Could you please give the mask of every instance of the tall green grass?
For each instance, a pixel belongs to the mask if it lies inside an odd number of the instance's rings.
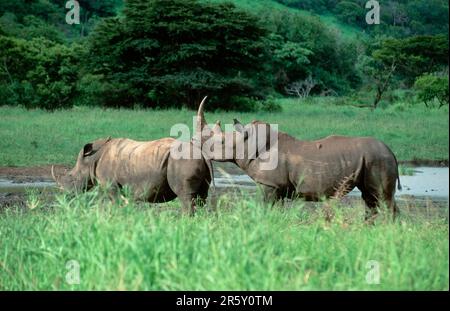
[[[2,106],[0,110],[0,166],[16,165],[24,166],[59,163],[64,164],[73,164],[77,154],[84,144],[100,137],[126,137],[139,140],[149,140],[169,136],[172,125],[179,123],[187,124],[192,131],[192,118],[196,112],[187,110],[137,110],[78,107],[68,110],[49,112],[42,110],[27,110],[22,108]],[[299,102],[294,99],[284,99],[278,100],[284,110],[280,112],[260,112],[248,113],[226,112],[210,112],[206,104],[206,117],[209,122],[222,121],[222,125],[229,123],[236,117],[243,122],[249,122],[256,119],[278,124],[280,130],[288,133],[300,139],[318,139],[333,134],[356,136],[373,136],[383,141],[391,147],[399,160],[429,159],[434,160],[448,159],[449,141],[448,131],[449,125],[448,107],[439,110],[435,109],[430,110],[421,105],[396,104],[384,109],[370,110],[366,108],[361,108],[331,104],[332,98],[320,98],[309,102]]]
[[[375,226],[363,224],[363,209],[359,207],[346,207],[330,203],[327,208],[312,210],[299,201],[289,208],[270,208],[262,206],[255,200],[242,195],[238,198],[223,196],[218,199],[216,208],[202,208],[194,218],[180,212],[178,201],[161,205],[139,205],[124,199],[113,204],[94,191],[73,197],[64,194],[58,195],[55,203],[50,205],[36,202],[37,195],[29,200],[31,209],[25,211],[9,209],[0,213],[0,290],[82,290],[86,289],[109,290],[449,290],[448,264],[449,258],[448,220],[437,217],[427,218],[421,216],[409,217],[405,215],[395,224],[382,215]],[[69,284],[74,272],[67,264],[74,261],[79,264],[79,284]],[[379,284],[372,284],[368,278],[374,262],[379,266]]]

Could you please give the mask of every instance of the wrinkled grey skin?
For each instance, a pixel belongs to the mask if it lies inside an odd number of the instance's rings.
[[[269,142],[269,133],[274,130],[267,123],[255,121],[245,126],[235,119],[235,132],[222,132],[218,121],[213,129],[207,128],[203,132],[203,140],[210,139],[218,143],[222,150],[202,150],[209,153],[207,157],[217,161],[234,162],[262,188],[266,201],[273,203],[285,197],[300,197],[310,201],[315,201],[325,197],[342,197],[356,187],[361,190],[363,198],[367,207],[366,220],[373,220],[377,213],[377,209],[381,202],[385,202],[395,216],[398,212],[394,197],[396,181],[401,190],[399,178],[397,161],[394,155],[386,145],[380,141],[370,137],[356,137],[332,136],[314,141],[307,141],[299,140],[285,133],[279,131],[274,134],[278,136],[278,146],[276,150],[272,147],[258,142],[258,146],[253,157],[249,155],[247,141],[257,137],[258,125],[266,126],[267,142]],[[278,164],[274,170],[261,170],[260,166],[267,152],[278,152]],[[236,145],[245,143],[244,158],[239,160],[236,156]],[[203,118],[203,124],[207,124],[202,114],[199,118]],[[225,144],[224,141],[232,141],[232,144]],[[203,115],[203,106],[199,110]]]
[[[172,143],[176,140],[172,138],[165,138],[153,141],[141,142],[123,138],[115,139],[108,138],[97,140],[87,144],[80,150],[75,167],[63,176],[57,178],[53,175],[58,185],[65,190],[84,191],[91,189],[97,183],[103,185],[108,184],[117,190],[126,185],[130,187],[135,199],[154,203],[170,201],[178,197],[185,208],[190,208],[191,212],[195,212],[197,199],[204,202],[207,197],[210,183],[213,178],[211,163],[204,158],[198,159],[175,159],[170,156]]]

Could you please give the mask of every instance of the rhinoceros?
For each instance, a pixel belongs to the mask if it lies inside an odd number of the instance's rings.
[[[204,101],[198,109],[198,118],[201,123],[203,141],[212,141],[203,152],[208,152],[208,158],[217,161],[233,162],[239,167],[261,187],[266,201],[273,203],[285,197],[301,197],[309,201],[316,201],[324,198],[344,196],[356,187],[362,192],[362,197],[367,206],[366,221],[375,218],[380,203],[385,202],[395,217],[398,211],[394,197],[397,180],[401,191],[397,159],[389,147],[382,142],[372,137],[348,137],[335,135],[313,141],[299,140],[286,133],[276,130],[269,124],[259,121],[255,121],[245,126],[235,119],[233,132],[222,132],[219,120],[212,129],[207,125],[204,115]],[[267,164],[269,158],[276,161],[271,169],[262,169],[263,164]],[[277,144],[270,144],[270,137],[276,137]],[[256,142],[256,146],[249,148],[249,142]],[[243,153],[239,153],[238,146],[243,146]]]
[[[204,202],[207,197],[210,183],[213,178],[213,173],[210,160],[205,159],[203,155],[197,158],[192,157],[184,158],[171,156],[176,142],[180,144],[188,144],[192,149],[197,148],[190,142],[180,142],[172,138],[164,138],[152,141],[138,141],[122,138],[113,139],[108,138],[96,140],[87,144],[80,150],[75,167],[60,177],[56,177],[52,169],[52,175],[59,186],[64,189],[81,191],[88,190],[96,184],[108,184],[117,190],[126,185],[130,187],[135,199],[154,203],[170,201],[177,197],[180,199],[184,208],[190,208],[191,212],[195,212],[197,200]]]

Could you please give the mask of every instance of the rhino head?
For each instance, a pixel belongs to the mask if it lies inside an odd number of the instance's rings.
[[[258,121],[254,121],[244,126],[236,119],[234,119],[234,131],[228,132],[222,131],[220,121],[217,121],[213,128],[209,127],[204,115],[204,109],[205,97],[200,105],[197,115],[197,140],[201,141],[203,153],[208,155],[209,158],[216,161],[231,162],[235,162],[239,165],[240,162],[246,162],[250,159],[255,159],[263,148],[267,151],[269,147],[271,129],[269,124]]]
[[[95,179],[95,167],[101,155],[103,146],[112,139],[108,137],[109,138],[96,140],[87,144],[80,150],[75,167],[61,175],[63,176],[56,177],[52,168],[52,175],[59,188],[63,190],[77,192],[90,190],[93,187]]]

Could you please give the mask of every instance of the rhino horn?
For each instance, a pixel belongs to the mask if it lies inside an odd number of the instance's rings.
[[[204,116],[204,105],[206,101],[207,97],[208,96],[205,96],[200,104],[197,114],[197,133],[201,133],[201,132],[206,124],[206,120]]]

